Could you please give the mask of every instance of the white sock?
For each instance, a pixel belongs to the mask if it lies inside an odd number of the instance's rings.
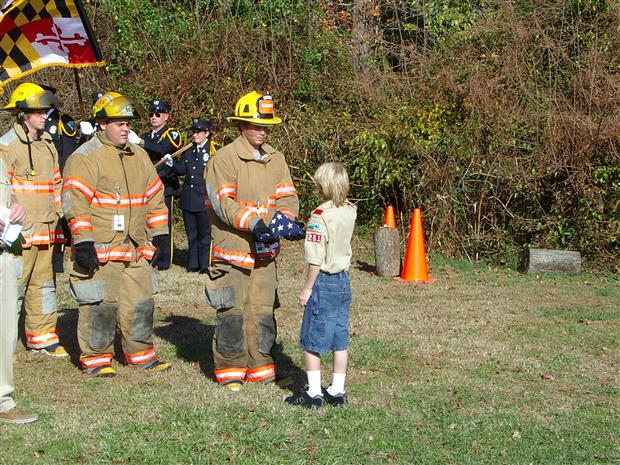
[[[309,387],[307,392],[310,397],[314,397],[318,395],[322,396],[321,385],[321,373],[320,369],[315,371],[306,371],[308,382]]]
[[[327,390],[330,395],[337,395],[345,393],[344,386],[345,381],[346,373],[333,373],[332,378],[332,382],[331,386]]]

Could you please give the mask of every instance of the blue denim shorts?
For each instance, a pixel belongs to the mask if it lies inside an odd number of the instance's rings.
[[[347,350],[349,335],[349,309],[351,301],[351,290],[348,272],[344,271],[334,274],[319,273],[312,289],[312,294],[305,307],[300,336],[300,345],[303,350],[325,354],[335,351]]]

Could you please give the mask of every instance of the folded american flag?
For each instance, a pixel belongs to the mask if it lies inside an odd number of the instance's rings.
[[[298,222],[290,218],[277,210],[272,220],[268,226],[273,237],[277,239],[283,238],[289,240],[300,240],[305,238],[306,233],[303,227],[303,223]]]

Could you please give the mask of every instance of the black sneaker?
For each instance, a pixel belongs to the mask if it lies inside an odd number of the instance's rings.
[[[322,387],[322,394],[325,401],[328,405],[335,406],[341,406],[347,403],[346,394],[342,394],[332,395],[326,389]]]
[[[323,396],[319,395],[312,397],[308,395],[307,391],[303,391],[286,398],[285,402],[290,404],[299,406],[310,409],[316,409],[322,407],[324,403]]]

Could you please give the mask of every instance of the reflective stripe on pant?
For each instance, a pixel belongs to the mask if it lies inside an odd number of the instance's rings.
[[[25,306],[25,334],[27,347],[33,349],[41,349],[58,343],[59,341],[56,331],[57,316],[56,307],[56,295],[55,276],[53,268],[53,260],[54,246],[40,245],[33,245],[29,248],[23,249],[23,266],[22,273],[18,280],[20,296],[19,303],[19,308],[23,299]]]
[[[15,403],[11,396],[14,390],[13,365],[13,356],[17,339],[18,312],[17,301],[17,288],[16,275],[14,263],[17,259],[5,252],[0,255],[0,375],[0,413],[8,411],[15,407]]]
[[[248,270],[232,267],[225,278],[228,285],[234,287],[234,307],[218,311],[213,346],[215,373],[218,382],[224,384],[234,381],[267,382],[275,379],[275,365],[271,353],[276,336],[276,325],[274,315],[274,304],[277,285],[275,260],[257,262],[257,266],[252,270]]]
[[[128,364],[139,364],[149,362],[156,358],[152,340],[154,303],[153,298],[153,271],[146,260],[143,258],[136,262],[116,262],[110,261],[101,266],[92,277],[81,277],[74,272],[71,276],[71,291],[80,304],[78,323],[78,339],[81,351],[80,361],[85,369],[111,365],[114,351],[114,339],[116,327],[120,327],[122,347]]]

